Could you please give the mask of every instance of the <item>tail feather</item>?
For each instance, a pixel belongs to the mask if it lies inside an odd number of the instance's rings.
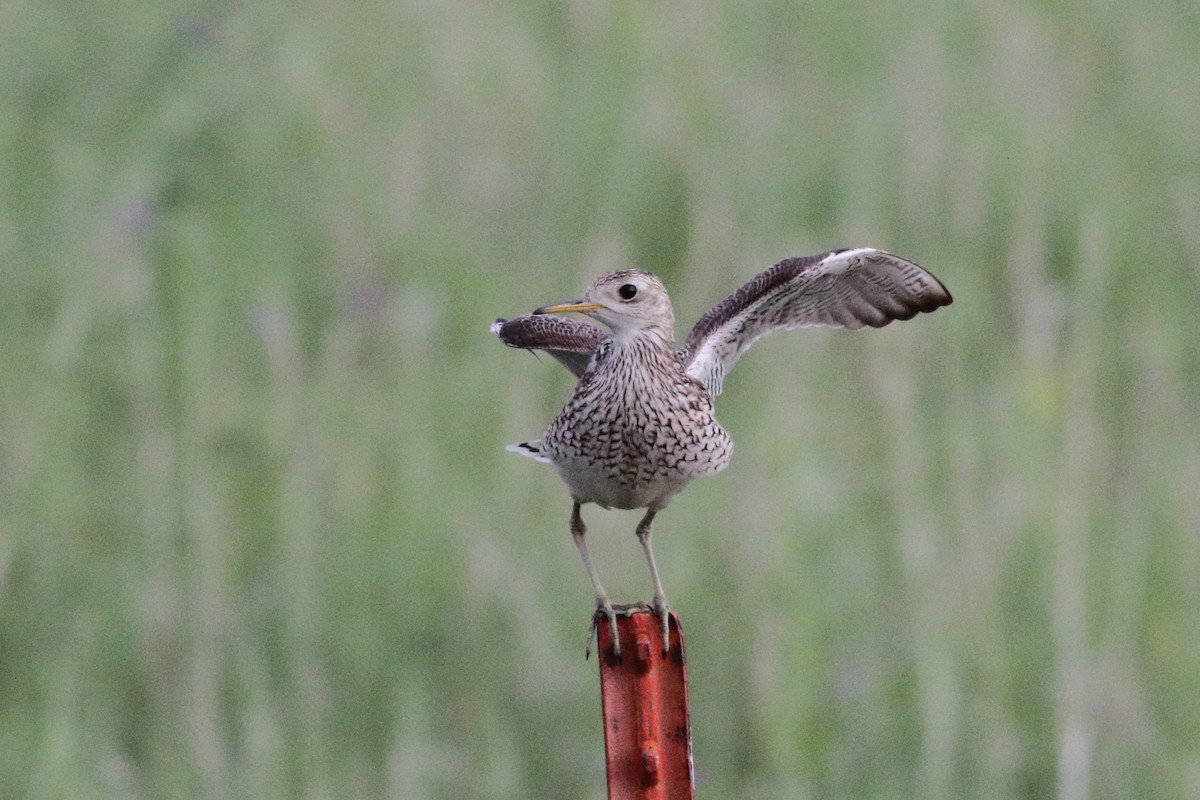
[[[508,445],[506,449],[544,463],[551,463],[551,460],[544,450],[542,440],[531,441],[518,443]]]

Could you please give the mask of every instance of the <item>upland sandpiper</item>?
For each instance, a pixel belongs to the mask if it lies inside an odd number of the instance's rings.
[[[938,280],[915,263],[877,249],[861,248],[787,259],[765,270],[702,316],[680,348],[674,340],[672,307],[663,283],[652,273],[633,269],[600,275],[578,300],[544,307],[510,320],[497,319],[491,330],[507,346],[548,352],[579,378],[573,393],[540,440],[510,445],[510,449],[554,466],[574,500],[569,527],[595,592],[596,608],[608,617],[616,654],[620,653],[614,609],[590,561],[580,509],[585,502],[616,509],[648,509],[636,530],[652,575],[653,593],[651,605],[662,621],[664,653],[668,645],[668,604],[651,549],[651,527],[656,514],[693,479],[721,471],[730,461],[733,443],[714,415],[713,398],[721,393],[724,376],[753,341],[774,330],[808,326],[879,327],[951,304],[952,297]],[[587,323],[547,314],[579,312],[607,326],[611,333]],[[598,614],[594,615],[588,638],[588,653]]]

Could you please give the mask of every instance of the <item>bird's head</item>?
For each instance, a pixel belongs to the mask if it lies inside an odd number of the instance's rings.
[[[601,275],[589,285],[580,300],[538,308],[532,313],[539,314],[574,312],[585,314],[609,327],[619,340],[647,329],[656,329],[669,341],[673,340],[673,312],[665,286],[658,277],[651,273],[639,270],[627,270]]]

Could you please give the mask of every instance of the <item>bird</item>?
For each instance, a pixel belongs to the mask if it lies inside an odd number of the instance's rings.
[[[714,398],[721,394],[725,376],[755,340],[775,330],[801,327],[876,328],[951,304],[953,298],[940,281],[916,263],[876,248],[835,249],[815,256],[787,258],[766,269],[703,314],[680,346],[675,342],[673,309],[664,283],[653,273],[634,268],[603,274],[593,280],[578,300],[538,307],[534,312],[492,322],[491,331],[505,346],[548,353],[578,379],[566,403],[540,439],[511,444],[508,449],[554,466],[573,500],[569,529],[595,593],[595,608],[584,654],[589,655],[600,616],[608,618],[615,656],[621,656],[615,610],[589,558],[581,507],[590,502],[606,509],[647,509],[635,530],[651,574],[653,593],[649,606],[661,620],[663,654],[669,653],[669,607],[650,543],[655,516],[695,478],[718,473],[730,463],[733,441],[715,417]],[[561,314],[580,314],[602,325],[567,317]]]

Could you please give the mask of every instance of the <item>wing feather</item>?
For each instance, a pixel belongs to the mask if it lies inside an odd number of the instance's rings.
[[[754,340],[774,330],[808,326],[828,326],[859,329],[865,326],[881,327],[895,320],[905,320],[953,302],[949,293],[937,279],[915,263],[875,248],[831,251],[822,255],[787,259],[762,272],[709,311],[696,324],[678,354],[689,375],[703,383],[714,397],[721,392],[724,376]]]
[[[491,332],[505,344],[511,347],[529,350],[543,350],[567,367],[577,377],[581,377],[588,367],[597,348],[609,338],[609,334],[590,324],[556,316],[524,314],[510,320],[497,319],[491,326]]]

